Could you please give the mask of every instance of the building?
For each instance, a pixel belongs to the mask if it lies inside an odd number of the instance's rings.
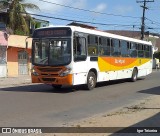
[[[6,56],[7,52],[8,38],[8,36],[6,32],[1,30],[0,31],[0,77],[6,77],[7,75],[7,54]]]
[[[31,64],[31,52],[32,38],[28,38],[27,36],[11,35],[10,35],[8,39],[7,57],[7,63],[8,77],[15,77],[21,75],[28,75],[30,74]],[[28,42],[28,47],[26,50],[26,42]]]
[[[8,18],[7,9],[3,9],[3,11],[1,8],[0,13],[0,22],[4,24],[7,24],[8,21],[7,16]]]
[[[8,36],[6,30],[6,25],[4,23],[0,22],[0,77],[6,77],[7,75],[7,54],[6,56],[7,52],[8,38]]]
[[[30,74],[31,66],[31,51],[32,39],[27,36],[15,35],[13,35],[13,31],[10,29],[5,27],[8,22],[8,15],[7,10],[0,10],[0,77],[7,77],[5,76],[12,77],[16,77],[20,75],[28,75]],[[28,22],[26,17],[26,21],[30,30],[30,35],[36,28],[49,26],[49,21],[42,20],[34,18],[33,17],[34,22],[33,20],[34,24],[29,21]],[[26,48],[26,42],[28,42],[28,48]]]
[[[30,34],[32,34],[35,29],[38,28],[45,27],[49,26],[49,21],[37,19],[35,18],[33,18],[34,23],[31,23],[29,20],[28,24],[30,27]]]

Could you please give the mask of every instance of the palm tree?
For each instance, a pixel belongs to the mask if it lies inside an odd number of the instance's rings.
[[[27,20],[31,21],[32,19],[30,15],[29,14],[28,15],[26,11],[27,7],[29,9],[39,9],[39,7],[33,4],[29,3],[25,3],[24,4],[25,0],[0,0],[0,3],[1,7],[9,9],[7,10],[8,14],[8,26],[13,30],[15,34],[21,34],[28,35],[29,33],[29,28],[27,24],[27,23],[26,19]]]

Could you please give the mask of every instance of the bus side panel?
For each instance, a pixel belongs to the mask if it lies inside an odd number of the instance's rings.
[[[86,81],[87,77],[87,61],[76,61],[78,62],[73,62],[73,85],[85,84],[87,80]]]
[[[107,76],[107,80],[105,80],[106,78],[101,77],[103,78],[102,79],[100,78],[101,80],[100,81],[114,80],[118,79],[127,78],[131,77],[133,67],[138,64],[136,64],[136,59],[127,58],[117,57],[99,57],[98,66],[99,64],[100,73],[106,73],[107,73],[106,77]],[[101,75],[103,74],[99,74]]]
[[[98,76],[98,80],[99,82],[104,81],[109,81],[111,77],[110,78],[111,66],[110,61],[111,61],[110,57],[98,57],[98,64],[99,70],[98,74],[99,72]],[[113,77],[113,74],[112,75]]]
[[[95,69],[97,71],[97,75],[98,75],[98,72],[99,70],[97,61],[90,61],[90,57],[87,57],[86,61],[82,61],[76,62],[73,63],[73,85],[75,85],[86,84],[87,82],[87,78],[88,74],[91,69]],[[98,78],[97,76],[97,80],[98,80]]]
[[[152,71],[152,63],[151,59],[146,59],[142,58],[142,59],[135,58],[131,58],[113,57],[99,57],[98,61],[98,65],[100,70],[99,75],[99,81],[103,81],[114,80],[118,79],[131,78],[134,66],[138,68],[138,77],[145,76],[151,73]]]
[[[150,59],[139,59],[139,62],[140,66],[138,68],[138,77],[145,76],[151,73],[152,71],[152,60]]]

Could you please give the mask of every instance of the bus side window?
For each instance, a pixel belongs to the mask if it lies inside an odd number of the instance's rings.
[[[149,57],[152,58],[153,52],[152,46],[149,46]]]
[[[116,57],[121,55],[121,49],[120,40],[116,39],[112,39],[112,41],[111,45],[113,49],[112,56],[116,56]]]
[[[148,45],[144,45],[145,58],[149,58],[149,46]]]
[[[89,35],[88,38],[88,55],[91,56],[97,56],[98,54],[98,37],[93,35]]]
[[[144,56],[144,51],[143,48],[144,50],[143,46],[144,48],[143,44],[138,44],[138,57],[139,57],[143,58]]]
[[[137,44],[132,42],[131,43],[130,51],[130,55],[132,58],[136,58],[137,56]]]
[[[129,57],[129,47],[130,49],[129,45],[130,43],[126,41],[122,40],[121,43],[121,53],[122,57]]]
[[[102,56],[109,56],[110,54],[110,39],[105,37],[99,37],[99,55]]]
[[[76,37],[74,38],[73,49],[74,61],[82,61],[86,60],[87,55],[86,50],[86,39],[82,37]]]

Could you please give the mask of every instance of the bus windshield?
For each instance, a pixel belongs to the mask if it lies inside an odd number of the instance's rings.
[[[50,39],[34,40],[33,43],[33,64],[36,65],[43,65],[48,66],[46,65],[53,66],[66,65],[70,63],[71,61],[71,40],[68,38],[64,39]]]

